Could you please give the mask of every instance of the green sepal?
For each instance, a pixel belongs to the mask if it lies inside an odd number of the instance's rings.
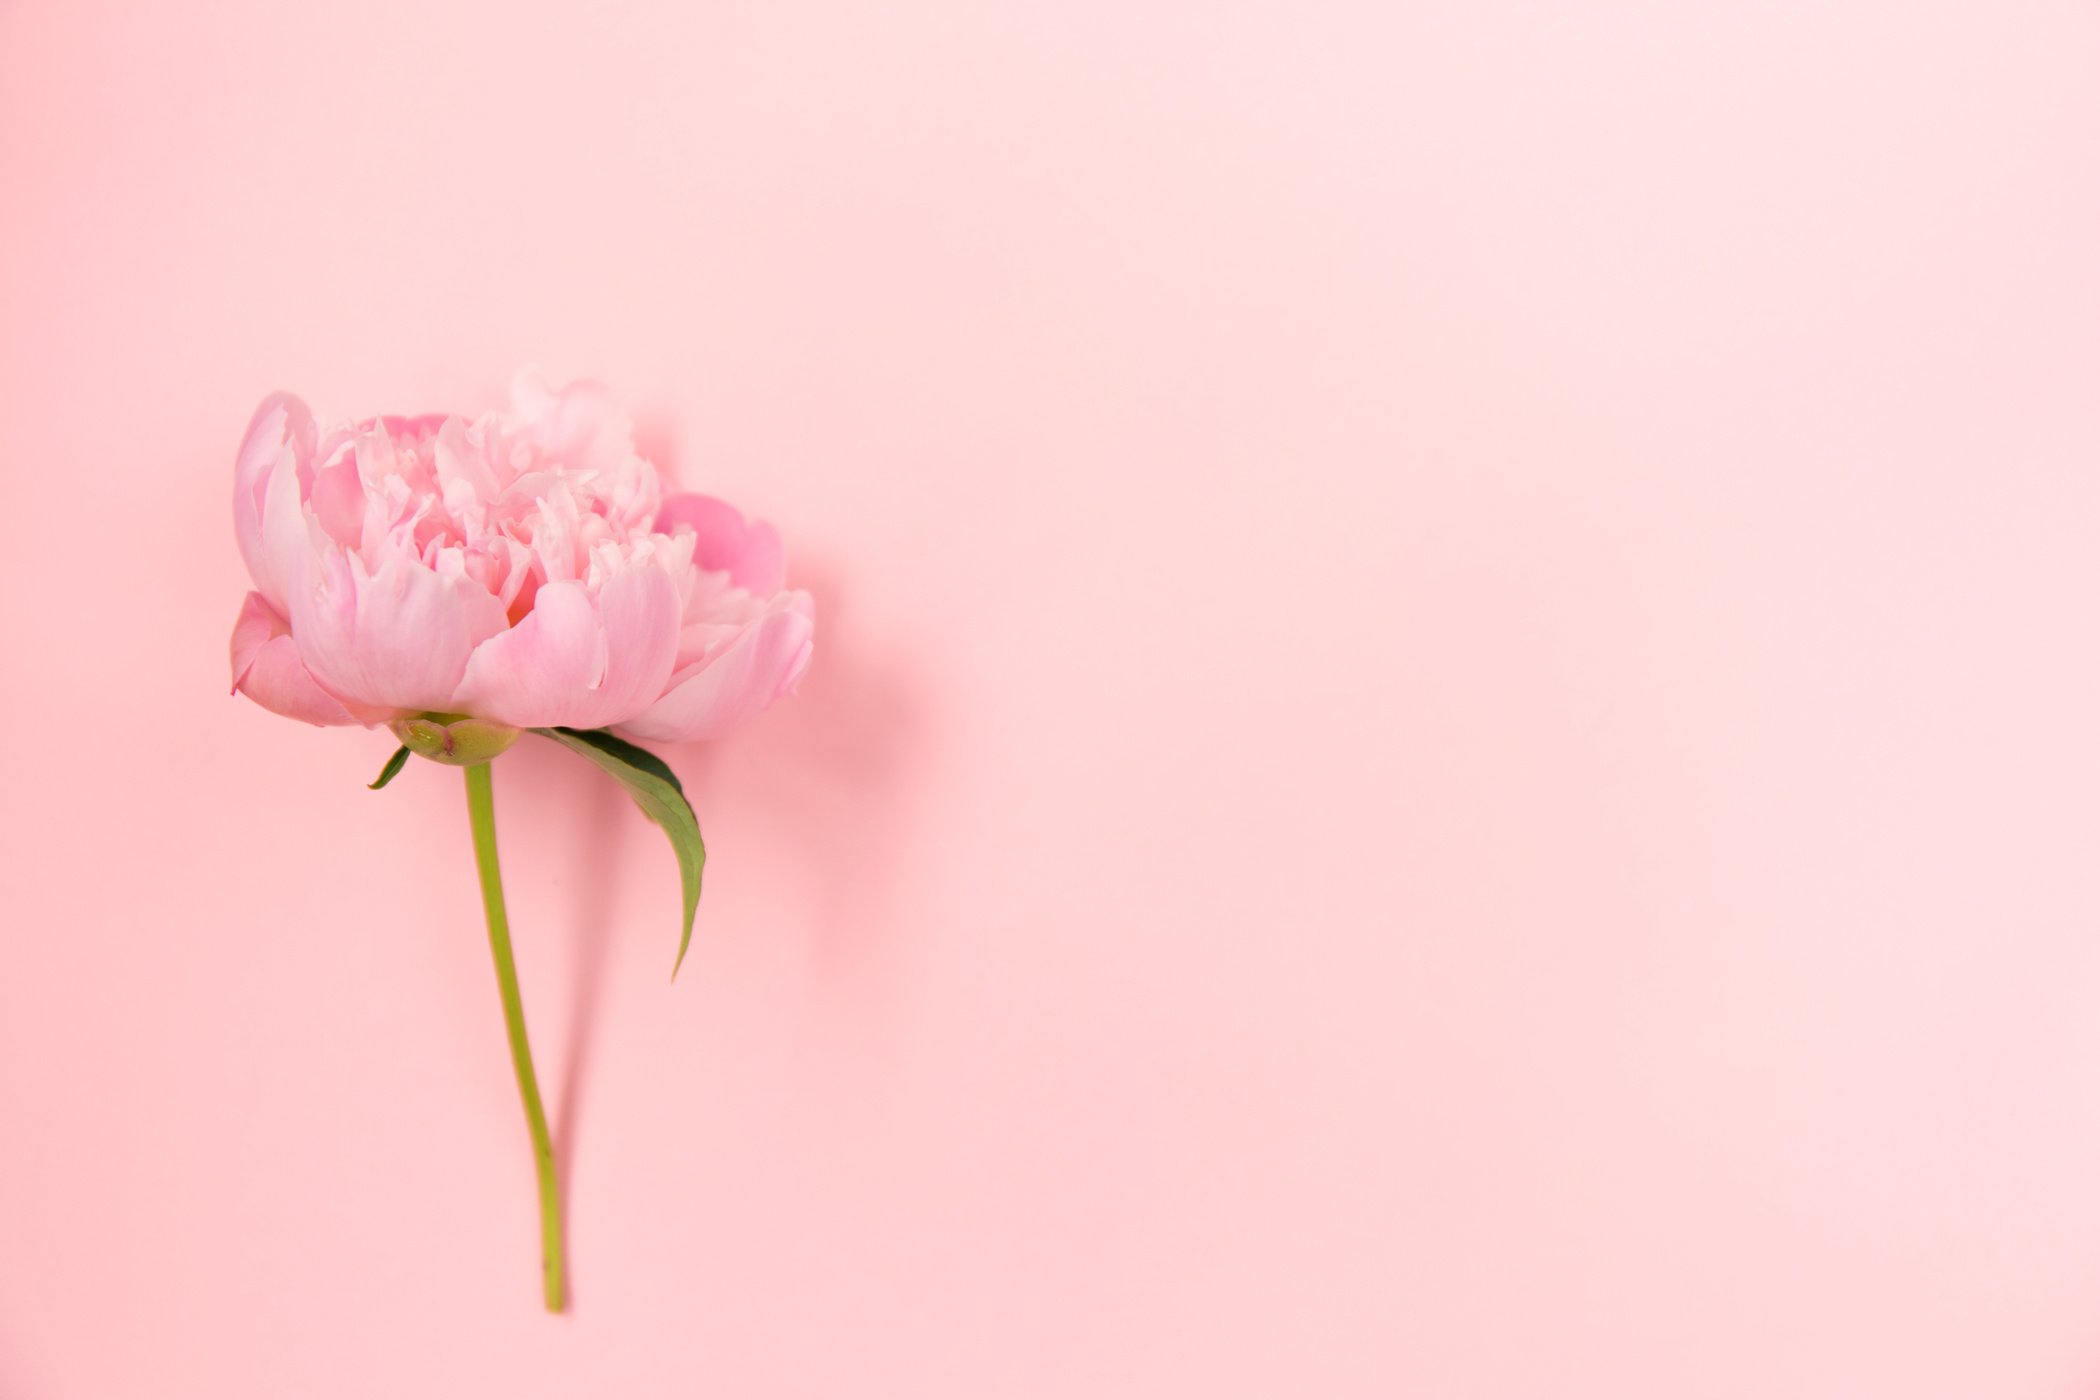
[[[447,765],[469,767],[488,762],[507,750],[523,732],[516,728],[466,716],[427,713],[390,721],[390,727],[404,746],[419,755]]]
[[[654,754],[602,730],[584,731],[566,728],[539,728],[534,731],[587,758],[619,782],[650,820],[666,832],[677,858],[683,885],[683,930],[673,973],[674,979],[690,944],[706,855],[698,822],[673,771]]]
[[[376,790],[383,788],[396,777],[406,764],[411,755],[411,751],[406,745],[398,748],[387,761],[375,780],[368,785],[369,789]]]

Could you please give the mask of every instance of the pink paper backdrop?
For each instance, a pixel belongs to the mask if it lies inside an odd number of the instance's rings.
[[[833,4],[0,4],[0,615],[6,639],[0,961],[0,1397],[199,1397],[1480,1397],[2012,1400],[2100,1393],[2100,8],[2081,3]],[[527,745],[496,776],[528,1004],[571,1184],[574,1314],[538,1311],[531,1175],[477,909],[458,777],[424,764],[370,795],[386,739],[284,723],[226,694],[224,643],[245,584],[227,518],[231,452],[256,399],[291,386],[328,413],[487,407],[521,361],[611,381],[677,475],[777,520],[823,617],[803,695],[727,743],[676,752],[713,848],[696,952],[674,989],[675,871],[659,837],[583,764]]]

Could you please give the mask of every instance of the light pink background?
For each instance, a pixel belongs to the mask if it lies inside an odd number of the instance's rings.
[[[0,4],[0,619],[5,638],[0,1059],[0,1397],[152,1397],[1560,1397],[2016,1400],[2100,1395],[2100,9],[2089,3],[835,4]],[[677,476],[774,519],[822,610],[817,661],[798,700],[708,751],[675,751],[714,854],[693,958],[674,989],[675,869],[659,837],[583,764],[528,743],[496,775],[527,1000],[571,1184],[574,1314],[540,1314],[529,1165],[477,908],[459,779],[426,764],[370,795],[384,736],[302,728],[226,696],[225,640],[245,585],[229,524],[230,457],[252,404],[283,385],[331,415],[488,407],[519,362],[610,380]]]

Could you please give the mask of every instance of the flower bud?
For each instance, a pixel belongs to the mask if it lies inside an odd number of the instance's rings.
[[[420,756],[450,765],[469,767],[487,762],[504,752],[522,733],[519,729],[469,717],[427,714],[391,722],[390,727],[403,746]]]

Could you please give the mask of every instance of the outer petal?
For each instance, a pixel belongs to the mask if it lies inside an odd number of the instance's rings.
[[[266,497],[280,462],[289,459],[294,504],[297,500],[299,474],[310,469],[315,443],[315,425],[309,408],[295,396],[280,392],[267,396],[252,417],[237,455],[234,500],[234,524],[238,544],[256,587],[282,611],[286,595],[274,577],[264,549],[264,525]]]
[[[309,575],[309,561],[314,548],[310,513],[305,500],[307,482],[301,479],[312,470],[299,462],[293,450],[285,450],[267,475],[263,488],[261,534],[251,571],[257,587],[281,614],[290,615],[289,603],[299,583]]]
[[[546,583],[538,591],[531,611],[514,627],[483,642],[472,654],[451,709],[519,727],[565,726],[590,729],[616,724],[643,709],[660,695],[671,674],[679,640],[679,600],[676,584],[661,565],[646,561],[623,568],[605,582],[595,603],[583,583],[571,580]]]
[[[340,726],[364,722],[315,681],[302,662],[284,619],[260,592],[248,593],[231,638],[232,687],[272,712],[319,726]]]
[[[409,711],[446,711],[475,646],[504,629],[506,620],[499,602],[469,578],[440,574],[408,555],[392,555],[369,575],[358,558],[327,551],[312,561],[311,581],[293,589],[291,622],[307,667],[325,688],[358,704]]]
[[[785,551],[777,531],[764,521],[748,520],[731,505],[706,495],[683,493],[666,498],[657,518],[655,530],[668,535],[683,525],[694,530],[694,564],[701,569],[728,572],[734,585],[764,597],[780,592],[785,582]]]
[[[610,470],[632,454],[632,429],[626,408],[609,387],[595,381],[577,380],[557,390],[550,386],[536,366],[519,370],[512,383],[512,408],[505,426],[511,431],[527,433],[542,450],[571,469]]]
[[[793,592],[776,595],[762,616],[680,674],[660,701],[620,726],[621,732],[638,739],[665,742],[712,738],[761,711],[794,687],[808,664],[815,613],[809,594]]]

